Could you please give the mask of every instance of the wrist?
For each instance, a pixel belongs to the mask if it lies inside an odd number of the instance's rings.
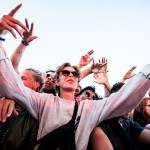
[[[22,39],[21,43],[26,46],[30,45],[29,44],[29,42],[27,42],[23,40]]]
[[[0,41],[5,41],[5,38],[0,37]]]

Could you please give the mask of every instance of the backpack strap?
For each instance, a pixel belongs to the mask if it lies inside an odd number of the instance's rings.
[[[75,101],[74,110],[72,118],[74,121],[76,118],[76,117],[78,109],[78,103],[79,102]]]

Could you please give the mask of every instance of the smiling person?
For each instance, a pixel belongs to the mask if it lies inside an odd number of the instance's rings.
[[[90,134],[96,125],[104,120],[119,116],[124,114],[130,111],[137,106],[146,93],[150,87],[150,82],[149,78],[150,72],[150,64],[146,65],[141,71],[128,82],[127,82],[119,92],[110,96],[106,98],[101,101],[93,101],[85,100],[78,103],[74,97],[76,88],[77,88],[80,76],[77,66],[73,66],[69,63],[65,63],[58,67],[56,71],[56,86],[59,96],[54,96],[53,94],[39,93],[25,87],[22,81],[16,73],[13,68],[11,62],[8,58],[2,45],[2,43],[0,40],[0,95],[10,98],[12,98],[28,111],[35,119],[39,120],[38,140],[39,147],[36,148],[47,149],[75,150],[73,149],[81,150],[86,150]],[[4,25],[0,23],[0,29],[5,29]],[[17,11],[16,7],[13,11]],[[10,28],[14,28],[11,25]]]

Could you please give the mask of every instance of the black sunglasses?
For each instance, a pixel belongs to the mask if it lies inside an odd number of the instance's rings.
[[[93,101],[95,98],[96,100],[96,96],[93,96],[87,91],[85,92],[86,96],[90,98],[92,96]]]
[[[79,73],[75,71],[71,71],[73,72],[67,70],[64,70],[60,72],[63,74],[61,75],[68,76],[70,75],[70,72],[75,78],[79,78]]]

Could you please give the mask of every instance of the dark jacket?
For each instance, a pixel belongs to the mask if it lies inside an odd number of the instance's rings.
[[[0,150],[33,150],[36,141],[38,129],[38,121],[33,118],[26,110],[22,109],[21,108],[21,113],[20,111],[19,116],[15,117],[13,115],[10,117],[6,119],[8,120],[4,123],[1,123],[0,121]],[[8,132],[7,134],[7,130],[9,130]]]

